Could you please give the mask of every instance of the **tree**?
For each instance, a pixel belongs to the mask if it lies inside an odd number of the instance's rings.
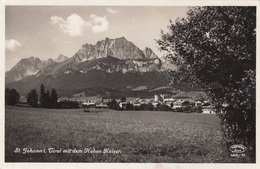
[[[27,103],[33,107],[37,107],[38,105],[38,95],[36,89],[32,89],[28,94],[27,101]]]
[[[79,103],[76,101],[63,100],[57,103],[57,108],[64,109],[78,109],[79,107]]]
[[[40,89],[40,106],[43,108],[50,108],[51,103],[50,100],[50,95],[49,91],[45,92],[45,88],[43,84],[41,84]]]
[[[133,104],[132,104],[129,102],[127,102],[126,106],[126,110],[133,110]]]
[[[48,89],[45,95],[45,108],[50,108],[51,106],[50,93]]]
[[[51,92],[50,100],[51,104],[51,108],[57,108],[57,104],[58,96],[56,90],[53,88]]]
[[[46,103],[46,98],[45,100],[46,97],[45,88],[43,84],[41,84],[40,89],[40,105],[41,107],[45,107]]]
[[[11,89],[11,90],[8,88],[6,88],[5,93],[5,101],[7,105],[14,105],[18,103],[20,98],[20,94],[14,89]]]
[[[174,61],[178,67],[178,71],[171,73],[172,80],[184,81],[194,85],[198,85],[203,87],[216,105],[227,105],[218,114],[222,122],[222,126],[227,145],[240,143],[246,145],[251,152],[252,161],[255,161],[255,145],[256,125],[255,116],[256,100],[255,101],[256,88],[256,7],[215,7],[198,7],[190,8],[187,14],[187,18],[178,19],[174,22],[170,21],[169,32],[165,33],[162,30],[161,39],[157,40],[161,50],[165,51],[168,57]]]
[[[118,110],[119,106],[118,102],[114,99],[112,101],[107,104],[107,106],[111,109]]]

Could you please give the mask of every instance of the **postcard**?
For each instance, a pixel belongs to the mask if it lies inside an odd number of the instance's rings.
[[[1,168],[26,168],[30,166],[36,168],[56,168],[62,166],[72,168],[84,167],[107,168],[119,167],[126,168],[176,169],[195,167],[223,168],[228,166],[256,168],[258,154],[257,147],[257,113],[256,71],[258,66],[257,59],[257,37],[258,1],[159,1],[155,0],[149,1],[58,1],[38,1],[1,1],[1,7],[2,63],[2,106],[2,161]]]

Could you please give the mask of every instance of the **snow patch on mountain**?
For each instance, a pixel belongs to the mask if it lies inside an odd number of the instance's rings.
[[[30,76],[35,75],[40,71],[38,70],[34,71],[30,70],[26,70],[25,75]]]

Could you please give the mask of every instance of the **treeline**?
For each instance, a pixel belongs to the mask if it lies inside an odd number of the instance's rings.
[[[43,84],[41,84],[40,89],[40,96],[38,96],[36,89],[32,89],[28,94],[27,99],[27,103],[33,107],[47,108],[54,109],[66,109],[79,108],[79,103],[75,101],[64,100],[58,102],[58,95],[55,89],[53,88],[50,93],[49,90],[45,91],[45,88]]]
[[[57,105],[57,108],[60,109],[76,109],[80,108],[79,102],[75,101],[65,100],[61,100],[63,101],[59,101]]]
[[[45,91],[45,88],[43,84],[41,84],[40,89],[40,95],[38,98],[38,94],[36,90],[37,89],[33,89],[28,93],[27,98],[27,103],[33,107],[50,108],[57,108],[58,95],[57,94],[56,90],[53,88],[50,95],[50,93],[49,90]]]
[[[10,105],[15,105],[19,102],[20,96],[20,95],[15,89],[11,89],[7,88],[5,90],[5,104]]]

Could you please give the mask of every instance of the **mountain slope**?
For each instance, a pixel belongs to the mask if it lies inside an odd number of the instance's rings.
[[[50,66],[55,63],[54,62],[51,58],[47,61],[43,61],[36,57],[31,57],[23,59],[16,64],[11,70],[6,72],[5,77],[5,79],[6,83],[15,82],[13,81],[18,81],[29,76],[35,75],[36,74],[42,69],[46,67]]]
[[[30,90],[34,88],[39,90],[39,85],[44,84],[47,89],[55,88],[60,95],[66,96],[81,92],[89,88],[95,88],[97,87],[102,88],[106,88],[122,90],[126,90],[129,85],[133,88],[140,86],[149,86],[150,88],[154,88],[168,84],[168,81],[166,79],[166,75],[158,72],[147,72],[143,73],[135,72],[129,72],[124,74],[121,72],[109,73],[105,71],[100,70],[96,70],[92,69],[87,73],[82,73],[78,71],[72,70],[68,70],[55,76],[49,75],[31,76],[27,78],[20,80],[20,81],[7,84],[8,88],[16,88],[20,94],[27,94]]]
[[[27,94],[31,89],[39,87],[42,82],[48,89],[54,87],[60,94],[69,95],[73,94],[77,92],[96,87],[112,89],[117,91],[126,90],[127,86],[137,87],[140,86],[148,86],[148,88],[153,88],[166,85],[169,83],[166,77],[165,69],[163,69],[162,61],[158,57],[150,48],[145,48],[142,52],[136,45],[122,37],[121,38],[111,39],[107,38],[104,40],[98,41],[95,45],[85,44],[70,58],[60,54],[55,60],[50,59],[46,61],[42,61],[37,58],[22,59],[16,66],[6,73],[6,86],[17,89],[20,94]],[[8,78],[13,74],[17,73],[19,69],[24,70],[16,77],[20,78]],[[28,74],[28,70],[34,73]]]

